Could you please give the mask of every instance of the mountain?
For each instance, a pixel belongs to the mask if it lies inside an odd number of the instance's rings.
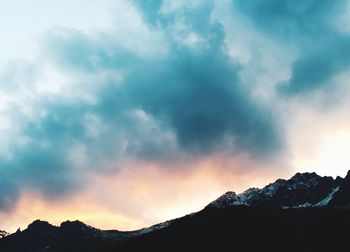
[[[5,237],[9,235],[6,231],[0,230],[0,238],[1,238]]]
[[[322,177],[314,173],[298,173],[288,180],[279,179],[261,189],[255,188],[251,188],[240,194],[237,194],[233,192],[227,192],[209,205],[209,207],[222,207],[242,205],[257,207],[272,208],[278,207],[283,208],[322,206],[328,205],[329,196],[334,194],[339,188],[341,184],[343,184],[344,179],[340,178],[334,179],[331,177]],[[346,184],[350,185],[350,181],[346,181]]]
[[[134,231],[101,230],[85,224],[79,221],[68,221],[64,222],[59,226],[52,225],[45,221],[37,220],[32,223],[23,231],[18,231],[5,238],[0,240],[0,251],[16,251],[20,252],[29,251],[109,251],[122,243],[146,234],[160,230],[168,226],[172,222],[170,221],[162,223],[146,228]]]
[[[328,205],[332,207],[348,208],[349,210],[350,206],[350,171],[348,171],[347,175],[344,180],[341,184],[336,192],[333,196],[329,201]]]
[[[350,171],[344,179],[340,178],[322,177],[314,173],[298,173],[288,180],[279,179],[261,189],[252,188],[238,195],[233,192],[227,192],[202,210],[186,216],[139,230],[127,232],[123,232],[115,230],[100,230],[78,221],[64,222],[59,226],[54,226],[44,221],[35,221],[26,229],[0,239],[0,252],[23,252],[46,251],[50,252],[109,251],[213,251],[286,251],[315,252],[332,251],[341,252],[349,251],[348,232],[346,231],[350,225]]]
[[[244,206],[235,206],[226,208],[206,208],[194,215],[181,218],[174,222],[167,228],[159,232],[154,232],[122,244],[118,251],[243,251],[248,252],[252,251],[287,252],[327,252],[331,251],[342,252],[348,252],[350,244],[347,231],[350,224],[350,213],[344,210],[329,208],[310,208],[268,209]]]

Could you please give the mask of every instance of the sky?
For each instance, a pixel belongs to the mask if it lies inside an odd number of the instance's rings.
[[[350,168],[350,99],[350,87],[348,83],[350,75],[350,6],[348,0],[267,0],[263,1],[249,0],[129,0],[31,0],[0,1],[0,228],[11,232],[25,227],[35,219],[46,220],[56,225],[66,220],[78,219],[99,228],[126,230],[137,229],[199,210],[217,197],[229,190],[239,193],[251,187],[261,187],[279,178],[287,178],[298,172],[314,171],[321,175],[344,176]]]

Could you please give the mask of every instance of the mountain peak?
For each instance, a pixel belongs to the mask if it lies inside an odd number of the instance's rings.
[[[67,221],[62,222],[60,226],[61,227],[76,227],[87,226],[86,224],[78,220],[72,221],[67,220]]]
[[[46,230],[54,228],[55,227],[48,222],[46,221],[36,220],[34,221],[30,224],[29,224],[27,229],[30,230]]]
[[[299,172],[288,180],[278,179],[273,183],[271,183],[261,189],[257,188],[251,188],[238,195],[233,192],[228,192],[221,196],[210,204],[207,206],[220,208],[224,207],[240,205],[245,205],[259,207],[271,207],[286,208],[295,207],[322,206],[326,201],[327,205],[331,199],[323,200],[329,195],[333,196],[342,180],[338,179],[335,180],[331,177],[322,177],[314,172],[299,173]]]
[[[209,206],[218,207],[216,208],[221,208],[226,206],[235,205],[239,199],[238,195],[234,192],[233,191],[229,191],[224,194],[211,203],[210,204]]]
[[[72,235],[76,235],[83,234],[86,236],[96,236],[96,234],[100,233],[101,230],[98,229],[88,225],[78,220],[74,220],[76,221],[66,221],[62,223],[61,222],[60,228],[62,232],[64,232],[68,233]]]
[[[350,170],[349,170],[346,176],[341,182],[339,188],[337,192],[332,198],[329,202],[329,205],[334,207],[335,206],[343,208],[350,208]]]
[[[233,191],[228,191],[222,196],[229,197],[235,197],[238,195]]]
[[[315,178],[319,178],[322,176],[320,176],[314,172],[309,173],[309,172],[302,173],[298,172],[292,177],[291,178],[291,179],[304,180],[309,180]]]

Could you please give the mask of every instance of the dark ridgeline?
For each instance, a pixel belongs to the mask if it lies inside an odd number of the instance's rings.
[[[6,231],[0,230],[0,238],[2,238],[8,235],[9,235]]]
[[[348,171],[347,175],[344,180],[344,181],[337,192],[334,195],[330,201],[328,205],[332,207],[340,206],[341,208],[350,209],[350,171]]]
[[[223,195],[199,212],[147,228],[131,232],[105,231],[94,228],[78,221],[62,223],[59,227],[53,226],[46,222],[36,221],[29,225],[25,231],[19,231],[0,240],[0,251],[26,252],[43,251],[57,252],[62,251],[68,252],[91,251],[224,251],[250,251],[321,252],[325,251],[346,252],[350,251],[348,229],[350,225],[350,171],[344,179],[340,178],[322,177],[314,173],[298,173],[289,180],[279,180],[261,189],[253,188],[238,195],[233,192],[229,192]]]

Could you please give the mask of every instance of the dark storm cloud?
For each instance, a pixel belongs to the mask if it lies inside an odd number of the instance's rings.
[[[160,161],[173,161],[181,159],[181,155],[196,157],[229,148],[224,150],[232,155],[245,152],[256,158],[272,155],[280,150],[282,143],[277,124],[270,110],[255,102],[242,84],[239,77],[240,66],[229,58],[225,50],[225,33],[221,24],[211,19],[211,4],[192,9],[183,9],[178,13],[160,14],[160,5],[158,1],[152,2],[138,2],[149,25],[163,32],[168,49],[166,54],[154,57],[142,56],[117,44],[112,35],[102,34],[92,37],[75,30],[58,30],[46,35],[44,51],[59,68],[67,73],[76,73],[92,76],[103,75],[107,72],[123,73],[120,83],[108,77],[93,83],[94,89],[82,80],[81,88],[93,94],[96,100],[92,103],[84,101],[55,97],[40,102],[42,116],[35,119],[20,118],[18,122],[22,125],[22,132],[29,140],[23,145],[17,145],[12,148],[13,158],[0,162],[4,172],[0,178],[0,185],[11,189],[12,194],[1,194],[0,199],[0,208],[5,206],[14,199],[21,188],[31,188],[51,197],[59,196],[73,191],[83,183],[85,178],[84,174],[97,167],[101,167],[104,161],[128,157],[138,159]],[[69,154],[74,146],[83,146],[85,160],[79,169],[73,169]],[[181,31],[180,38],[174,35],[173,27],[178,19],[184,22],[188,30]],[[201,39],[192,46],[182,43],[192,32]],[[92,137],[89,128],[92,124],[99,133]],[[169,132],[174,135],[174,139],[166,137]]]
[[[332,1],[330,0],[320,1],[310,0],[306,1],[302,0],[292,1],[285,0],[249,1],[238,0],[233,2],[236,7],[244,14],[249,17],[257,29],[265,33],[272,39],[276,39],[290,47],[297,48],[299,55],[292,66],[291,76],[290,80],[280,85],[279,89],[283,94],[292,95],[304,94],[317,89],[322,88],[328,85],[332,77],[349,67],[350,37],[341,33],[336,25],[336,20],[343,14],[347,6],[347,1],[341,0]]]
[[[331,80],[336,74],[349,68],[350,64],[350,37],[345,37],[335,36],[326,42],[319,46],[315,45],[316,49],[310,51],[300,58],[293,64],[291,78],[288,83],[280,86],[280,91],[285,94],[292,95],[303,93],[321,88],[328,87],[332,84]]]
[[[167,33],[167,43],[170,47],[169,53],[166,57],[152,58],[142,58],[129,52],[122,48],[115,48],[114,52],[108,55],[105,49],[97,44],[90,44],[89,38],[82,39],[75,43],[81,34],[70,33],[71,39],[67,39],[67,33],[64,37],[67,44],[62,43],[60,39],[51,41],[50,47],[54,57],[64,60],[62,66],[70,68],[78,68],[83,71],[90,71],[94,63],[94,69],[112,68],[117,69],[127,69],[122,86],[117,86],[111,83],[98,92],[98,103],[93,110],[107,122],[114,123],[126,110],[139,109],[154,117],[168,127],[174,130],[179,144],[188,151],[208,151],[223,141],[225,136],[232,136],[237,146],[237,150],[242,149],[258,153],[262,152],[266,153],[277,148],[280,140],[272,117],[267,110],[254,103],[250,98],[248,93],[241,87],[238,75],[240,67],[227,56],[224,50],[224,40],[225,34],[221,25],[210,20],[210,8],[206,5],[195,10],[199,15],[189,15],[189,10],[182,10],[183,20],[206,41],[206,45],[196,49],[190,48],[180,44],[172,38],[167,28],[173,20],[173,16],[168,17],[161,14],[161,25]],[[79,47],[79,51],[88,48],[94,49],[85,51],[78,61],[74,58],[70,61],[71,50],[75,51],[75,45]],[[152,16],[160,11],[152,10],[155,6],[151,6]],[[145,9],[145,16],[150,15],[149,10]]]
[[[231,136],[236,140],[237,148],[259,153],[275,149],[279,140],[276,134],[272,118],[262,109],[257,106],[242,89],[237,74],[239,67],[230,61],[228,57],[222,53],[221,48],[217,46],[223,43],[213,40],[210,48],[198,53],[185,48],[173,48],[173,54],[164,61],[156,62],[137,70],[138,74],[130,75],[127,80],[125,93],[134,100],[136,106],[140,107],[148,113],[166,123],[175,131],[179,144],[188,151],[210,151],[222,142],[226,136]],[[221,33],[222,29],[218,25],[213,32]],[[221,35],[217,35],[218,39],[222,39]]]

